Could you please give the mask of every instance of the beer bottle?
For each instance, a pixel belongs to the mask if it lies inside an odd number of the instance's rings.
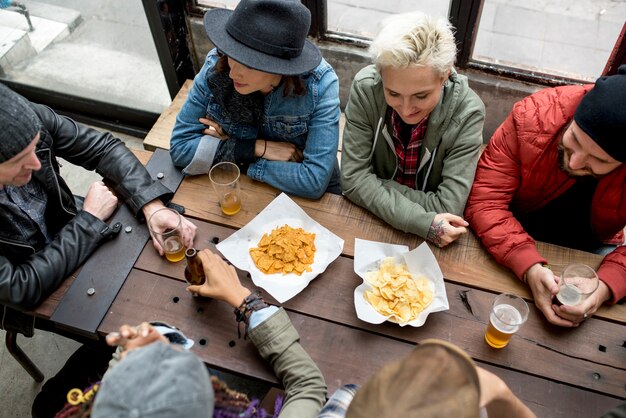
[[[197,256],[197,250],[194,248],[190,248],[186,250],[185,254],[187,261],[187,265],[184,272],[184,275],[187,282],[192,285],[202,285],[206,280],[203,268],[200,260]]]

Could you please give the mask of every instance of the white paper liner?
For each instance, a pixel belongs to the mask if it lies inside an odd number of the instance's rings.
[[[449,308],[442,272],[433,253],[425,242],[413,250],[409,252],[407,246],[390,244],[359,239],[355,239],[354,271],[365,281],[354,290],[354,302],[358,318],[368,323],[379,324],[389,320],[403,326],[407,325],[415,327],[421,327],[430,313],[448,310]],[[395,257],[406,264],[410,272],[415,276],[424,275],[429,280],[433,294],[433,300],[429,306],[418,314],[417,318],[410,322],[402,323],[391,320],[391,316],[385,316],[377,312],[364,297],[364,292],[373,288],[366,281],[366,272],[377,270],[381,260],[388,257]]]
[[[324,272],[328,265],[338,257],[342,252],[344,241],[311,218],[292,200],[286,194],[282,193],[245,226],[217,245],[217,249],[234,265],[238,268],[249,272],[255,285],[264,289],[279,302],[283,303],[301,292],[315,277]],[[316,250],[311,272],[305,272],[299,276],[295,273],[285,274],[280,273],[268,275],[261,272],[256,266],[249,253],[249,249],[257,246],[264,233],[269,233],[274,229],[286,224],[294,228],[301,227],[307,232],[316,234],[315,241]]]

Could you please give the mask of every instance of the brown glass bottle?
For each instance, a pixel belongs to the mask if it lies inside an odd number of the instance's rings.
[[[202,265],[197,255],[198,251],[194,248],[188,248],[185,253],[187,261],[187,265],[184,272],[184,275],[187,282],[192,285],[200,285],[204,283],[206,279]]]

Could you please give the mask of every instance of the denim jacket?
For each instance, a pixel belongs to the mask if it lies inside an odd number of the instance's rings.
[[[207,73],[213,70],[218,58],[215,48],[207,56],[204,66],[195,78],[187,99],[177,117],[170,143],[170,154],[175,165],[182,168],[185,175],[206,174],[213,164],[219,162],[216,156],[221,140],[202,133],[205,127],[198,119],[204,116],[218,123],[230,138],[225,141],[260,139],[293,143],[304,152],[304,160],[300,163],[274,161],[258,158],[247,167],[247,175],[251,178],[268,184],[290,194],[317,199],[326,191],[339,192],[339,171],[337,159],[340,114],[337,77],[331,66],[324,60],[313,70],[302,76],[307,88],[305,95],[283,97],[282,85],[265,96],[263,113],[260,128],[233,121],[225,115],[220,105],[216,103],[206,83]],[[221,160],[229,160],[224,155]]]

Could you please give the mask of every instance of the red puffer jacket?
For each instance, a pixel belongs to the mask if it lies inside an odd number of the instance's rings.
[[[532,264],[547,262],[539,253],[533,240],[524,230],[510,210],[511,203],[521,214],[536,210],[562,194],[576,182],[558,168],[558,145],[562,132],[573,118],[575,109],[582,98],[593,85],[559,87],[542,90],[515,104],[511,113],[494,134],[479,161],[474,182],[466,206],[465,217],[484,245],[500,264],[510,267],[519,278]],[[592,207],[592,225],[599,239],[607,243],[623,243],[623,229],[626,224],[626,196],[624,192],[626,177],[626,164],[622,164],[612,172],[600,179],[593,198]],[[598,271],[598,275],[611,289],[613,297],[610,303],[615,303],[626,295],[626,246],[621,246],[605,257]]]

